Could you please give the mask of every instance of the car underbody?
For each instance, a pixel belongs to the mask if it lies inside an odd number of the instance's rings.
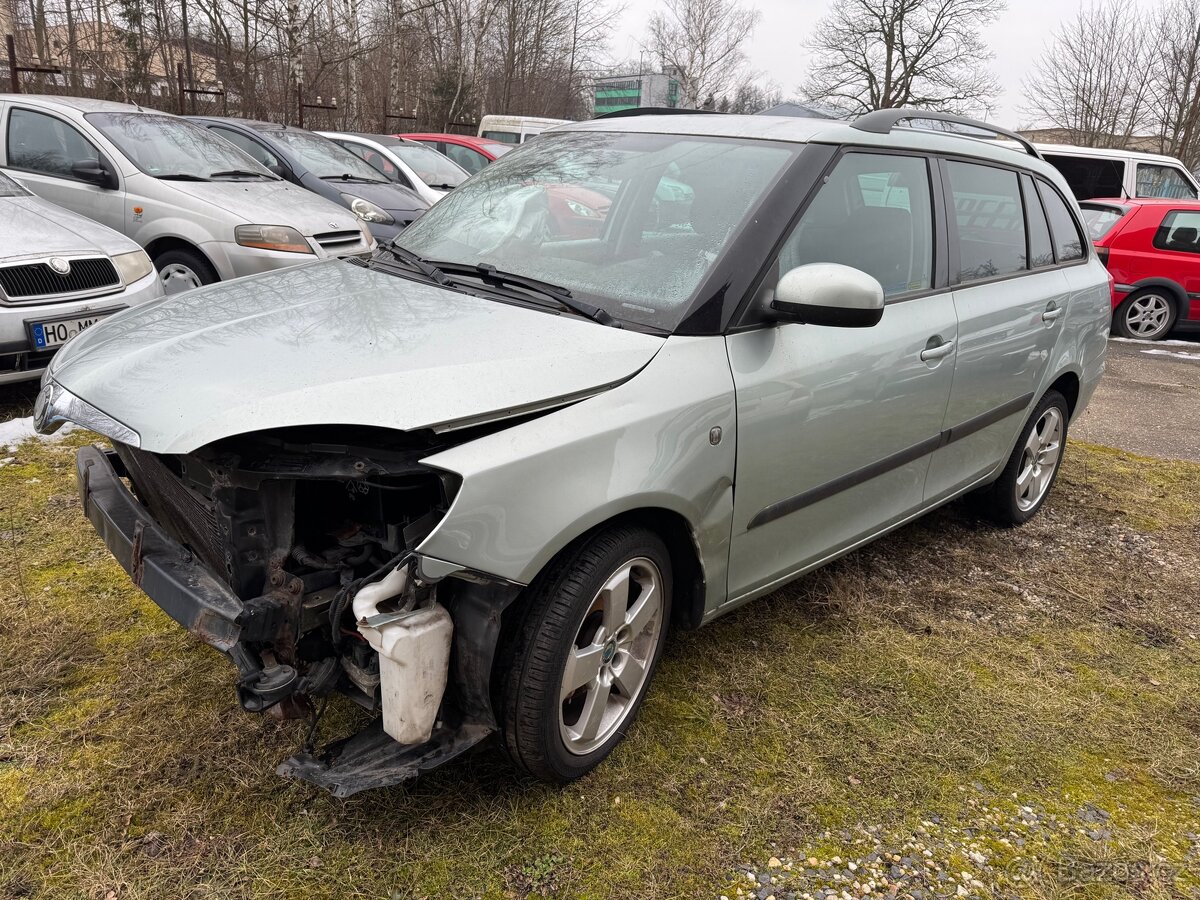
[[[522,586],[461,570],[448,579],[426,574],[414,549],[444,515],[457,487],[454,476],[421,465],[417,459],[453,442],[429,432],[410,434],[344,427],[288,429],[227,439],[185,455],[154,454],[117,442],[112,452],[87,447],[78,454],[78,476],[87,514],[134,582],[198,638],[224,653],[238,669],[237,696],[243,709],[291,718],[315,716],[324,698],[339,692],[370,712],[380,712],[380,656],[359,631],[350,603],[358,590],[399,567],[409,572],[404,591],[378,610],[393,619],[441,603],[454,623],[447,682],[432,730],[420,744],[400,744],[385,733],[379,722],[317,754],[307,748],[280,766],[280,773],[312,781],[340,796],[404,780],[443,763],[496,730],[490,695],[491,666],[504,611]]]

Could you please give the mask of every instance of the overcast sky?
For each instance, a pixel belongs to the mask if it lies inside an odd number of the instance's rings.
[[[1008,0],[1008,9],[987,32],[986,39],[996,56],[989,65],[1004,89],[993,119],[997,125],[1012,127],[1025,124],[1018,108],[1021,104],[1021,80],[1043,49],[1049,36],[1064,18],[1073,16],[1079,8],[1079,0]],[[808,55],[801,45],[828,8],[827,0],[747,0],[746,5],[756,6],[763,14],[749,47],[752,66],[767,78],[779,84],[786,96],[796,93],[806,71]],[[616,60],[637,60],[649,14],[659,6],[658,0],[627,0],[628,5],[614,34],[612,53]]]

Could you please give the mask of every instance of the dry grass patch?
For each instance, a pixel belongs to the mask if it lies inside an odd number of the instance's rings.
[[[1046,842],[1013,893],[1049,897],[1094,893],[1104,860],[1163,858],[1183,880],[1153,887],[1164,896],[1193,892],[1190,834],[1200,825],[1200,466],[1140,459],[1100,448],[1073,444],[1051,503],[1032,524],[1010,531],[981,524],[957,504],[696,633],[676,636],[635,732],[597,773],[562,790],[518,779],[489,747],[418,782],[341,801],[274,775],[274,765],[298,746],[304,727],[241,714],[233,694],[231,666],[192,640],[128,583],[82,517],[72,483],[74,436],[62,445],[26,444],[0,482],[0,896],[329,898],[413,896],[714,897],[750,886],[737,864],[764,865],[769,855],[847,854],[867,825],[907,836],[932,814],[948,822],[974,822],[980,804],[1031,803],[1066,822],[1084,802],[1104,808],[1117,824],[1103,842],[1072,832]],[[347,729],[354,712],[338,706],[323,733]],[[1072,869],[1085,852],[1103,857]]]

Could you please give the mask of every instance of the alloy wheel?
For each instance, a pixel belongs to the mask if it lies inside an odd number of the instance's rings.
[[[1147,339],[1155,339],[1166,331],[1170,316],[1171,308],[1169,301],[1160,295],[1152,293],[1140,296],[1128,304],[1124,314],[1125,324],[1129,332],[1137,337]]]
[[[1061,457],[1064,419],[1060,409],[1053,406],[1045,410],[1026,440],[1019,471],[1015,484],[1017,507],[1025,513],[1039,504],[1049,488]]]
[[[582,756],[598,748],[622,727],[647,683],[662,624],[663,578],[656,564],[648,558],[640,557],[623,563],[606,581],[594,597],[568,653],[561,680],[559,711],[560,734],[569,752]]]

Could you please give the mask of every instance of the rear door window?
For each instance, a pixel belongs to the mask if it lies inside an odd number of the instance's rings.
[[[1168,212],[1156,232],[1153,242],[1154,246],[1161,249],[1180,252],[1200,253],[1200,211],[1173,210]]]
[[[1197,199],[1197,190],[1180,170],[1174,166],[1157,164],[1139,163],[1137,169],[1136,196],[1141,197],[1179,199]]]
[[[261,143],[237,131],[219,126],[211,126],[210,130],[247,153],[257,162],[270,169],[278,169],[282,167],[277,156]]]
[[[1076,222],[1065,201],[1051,186],[1039,180],[1038,189],[1049,220],[1058,263],[1068,262],[1083,259],[1086,255],[1084,240]]]
[[[489,161],[481,153],[462,145],[446,143],[445,148],[445,153],[453,161],[470,173],[474,174],[483,169]]]
[[[1125,168],[1126,164],[1123,160],[1091,157],[1080,157],[1047,153],[1043,157],[1062,174],[1076,199],[1081,200],[1096,198],[1121,198],[1125,196],[1124,184]]]
[[[1010,275],[1026,270],[1026,239],[1021,197],[1016,172],[991,166],[949,160],[946,165],[950,183],[957,231],[959,260],[957,281],[968,282]]]
[[[1044,210],[1036,192],[1032,178],[1027,175],[1021,175],[1021,185],[1025,208],[1028,233],[1029,259],[1031,268],[1038,268],[1053,265],[1055,260],[1051,235]]]
[[[849,153],[841,159],[784,244],[778,259],[780,276],[803,264],[823,262],[839,263],[865,272],[878,279],[887,297],[931,288],[933,234],[928,163],[923,157],[861,153]]]

